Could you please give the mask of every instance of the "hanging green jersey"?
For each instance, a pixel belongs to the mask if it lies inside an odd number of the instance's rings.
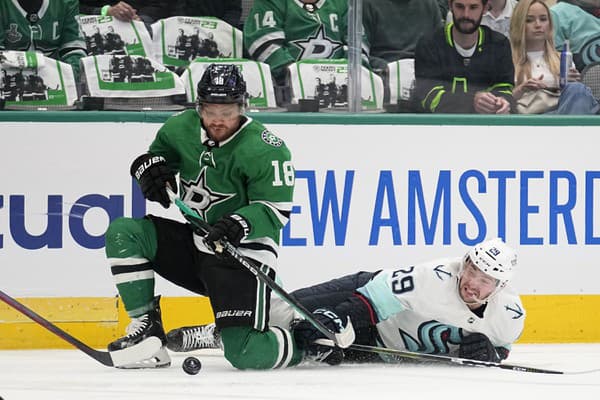
[[[346,58],[347,30],[347,0],[319,0],[313,4],[305,4],[298,0],[255,0],[244,26],[244,46],[251,58],[268,64],[274,76],[280,78],[285,71],[284,67],[291,63],[303,59],[331,59]],[[363,42],[363,53],[368,54],[367,44]]]
[[[77,0],[43,0],[39,11],[34,14],[30,14],[21,7],[17,0],[0,0],[0,49],[24,51],[38,51],[49,57],[71,64],[76,75],[79,70],[79,59],[86,55],[85,44],[80,33],[78,22],[79,4]]]
[[[159,131],[149,150],[151,154],[163,156],[171,168],[180,174],[180,196],[185,203],[197,211],[208,223],[213,224],[222,216],[232,213],[239,214],[249,222],[251,230],[248,236],[239,246],[241,253],[274,268],[277,255],[281,228],[287,223],[292,205],[294,182],[294,171],[289,150],[281,139],[270,132],[259,122],[245,116],[241,128],[230,138],[218,144],[208,137],[201,124],[201,120],[196,110],[186,110],[168,119]],[[196,244],[201,251],[210,252],[199,237],[195,239]]]

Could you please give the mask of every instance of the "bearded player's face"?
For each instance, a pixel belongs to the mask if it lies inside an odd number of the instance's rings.
[[[460,33],[467,34],[473,33],[478,29],[485,11],[482,0],[454,0],[451,5],[451,9],[453,17],[454,26]]]
[[[213,139],[219,142],[227,139],[232,136],[239,127],[241,112],[240,104],[217,104],[205,103],[201,105],[201,115],[204,127],[205,127],[209,136]]]
[[[481,271],[471,260],[467,258],[460,277],[459,286],[459,294],[463,301],[468,305],[478,305],[490,296],[499,285],[499,281]]]

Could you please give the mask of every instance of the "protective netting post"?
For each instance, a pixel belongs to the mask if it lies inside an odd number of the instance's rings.
[[[349,0],[348,3],[348,96],[349,112],[357,113],[362,110],[361,93],[361,49],[363,32],[362,17],[362,0]]]

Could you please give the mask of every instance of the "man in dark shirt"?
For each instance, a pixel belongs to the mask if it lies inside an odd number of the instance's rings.
[[[506,37],[480,24],[488,0],[450,0],[450,7],[453,14],[453,23],[422,37],[417,45],[415,57],[416,95],[419,107],[426,112],[502,114],[510,113],[513,104],[512,91],[514,84],[514,67],[512,63],[510,43]]]

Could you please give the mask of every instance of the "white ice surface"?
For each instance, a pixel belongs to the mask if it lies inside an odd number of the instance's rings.
[[[91,400],[98,399],[107,400],[256,399],[399,400],[453,399],[504,400],[537,400],[558,399],[565,400],[600,399],[600,372],[577,374],[554,375],[508,371],[495,368],[478,368],[453,365],[404,363],[399,365],[364,364],[344,365],[334,367],[304,364],[298,367],[274,371],[237,371],[230,366],[219,351],[202,351],[186,354],[172,353],[172,364],[170,368],[154,370],[120,370],[103,366],[77,350],[44,350],[40,351],[0,351],[0,396],[5,400]],[[591,370],[600,368],[600,344],[588,345],[573,344],[569,345],[516,345],[509,359],[510,363],[563,371]],[[197,376],[186,375],[181,368],[182,360],[192,354],[201,360],[203,367]]]

